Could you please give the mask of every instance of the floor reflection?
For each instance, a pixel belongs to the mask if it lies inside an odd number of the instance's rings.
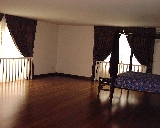
[[[13,125],[16,120],[17,116],[16,114],[23,109],[24,103],[25,105],[26,98],[28,91],[28,81],[26,80],[22,80],[24,81],[18,81],[2,83],[0,85],[0,107],[2,111],[0,111],[0,126],[3,127],[9,127]]]

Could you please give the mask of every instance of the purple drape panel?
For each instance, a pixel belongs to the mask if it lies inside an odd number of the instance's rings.
[[[152,73],[153,58],[154,50],[154,45],[155,41],[154,38],[146,38],[134,37],[130,37],[129,35],[128,40],[128,41],[133,52],[133,53],[139,62],[141,64],[147,66],[147,71],[148,73]]]
[[[12,37],[16,45],[24,57],[32,57],[33,55],[33,51],[35,36],[37,21],[35,20],[28,19],[20,17],[9,15],[5,15],[7,24],[8,27]]]
[[[155,38],[154,38],[156,33],[156,29],[154,28],[130,28],[133,30],[129,32],[133,32],[133,35],[129,35],[127,38],[133,53],[139,62],[141,64],[147,66],[147,71],[148,73],[152,73],[153,58],[154,50]],[[129,31],[129,28],[128,29]]]
[[[115,27],[98,26],[95,26],[94,29],[94,50],[93,52],[94,60],[98,61],[102,61],[106,59],[109,54],[111,53],[114,39],[114,35],[117,30],[117,28]]]
[[[17,47],[20,51],[24,57],[33,57],[33,52],[35,36],[37,21],[35,20],[28,19],[20,17],[9,15],[5,15],[7,24],[8,27],[11,35]],[[32,75],[34,79],[34,65],[32,62]]]
[[[95,26],[94,29],[94,41],[93,56],[92,74],[92,78],[93,80],[95,76],[94,72],[95,74],[95,67],[96,61],[104,61],[109,55],[112,51],[113,44],[114,40],[114,35],[117,30],[117,27],[103,26]]]
[[[3,13],[0,13],[0,21],[1,21],[4,15]]]

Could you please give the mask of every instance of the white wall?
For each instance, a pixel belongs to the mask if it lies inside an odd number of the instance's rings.
[[[153,62],[154,60],[153,65],[153,74],[159,74],[160,76],[160,40],[158,41],[156,41],[154,51]]]
[[[37,23],[35,38],[34,47],[33,61],[34,59],[34,74],[36,75],[52,73],[56,72],[56,69],[55,69],[57,61],[57,57],[58,39],[58,25],[56,25],[39,21]]]
[[[93,51],[93,47],[94,31],[94,27],[92,26],[74,26],[60,25],[59,28],[58,43],[58,47],[57,66],[57,72],[60,73],[75,75],[89,77],[91,76],[92,70]]]
[[[60,26],[43,22],[39,21],[38,21],[35,39],[34,46],[34,53],[33,57],[34,61],[35,68],[34,66],[35,75],[53,73],[57,72],[60,73],[75,75],[82,76],[90,77],[92,72],[93,47],[94,35],[94,27],[92,26],[76,26],[60,25]],[[156,43],[155,46],[154,56],[153,71],[154,74],[159,74],[160,76],[160,58],[159,60],[160,54],[160,40],[159,43]]]
[[[60,25],[60,26],[43,22],[39,21],[38,20],[36,31],[34,46],[34,52],[33,56],[34,62],[34,74],[36,75],[52,73],[56,72],[61,73],[74,75],[90,77],[92,72],[93,47],[94,31],[94,27],[92,26],[74,26]]]

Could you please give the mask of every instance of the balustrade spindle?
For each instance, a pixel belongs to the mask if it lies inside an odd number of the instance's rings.
[[[101,61],[96,61],[95,72],[95,79],[93,80],[99,80],[99,77],[108,78],[110,78],[109,69],[110,64],[109,62]],[[129,71],[130,64],[126,64],[120,63],[118,66],[118,74],[121,73],[128,71]],[[132,65],[132,71],[137,72],[141,72],[145,73],[147,68],[145,67],[147,66],[141,65]]]
[[[19,80],[28,79],[32,79],[32,68],[33,58],[31,57],[22,57],[20,58],[0,58],[0,73],[1,71],[0,78],[0,82],[5,82]]]

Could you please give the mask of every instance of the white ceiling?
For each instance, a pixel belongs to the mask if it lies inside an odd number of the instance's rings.
[[[160,27],[160,0],[0,0],[0,12],[3,13],[8,14],[35,19],[56,24],[61,24],[82,25],[92,25],[126,26],[131,26],[154,27]]]

